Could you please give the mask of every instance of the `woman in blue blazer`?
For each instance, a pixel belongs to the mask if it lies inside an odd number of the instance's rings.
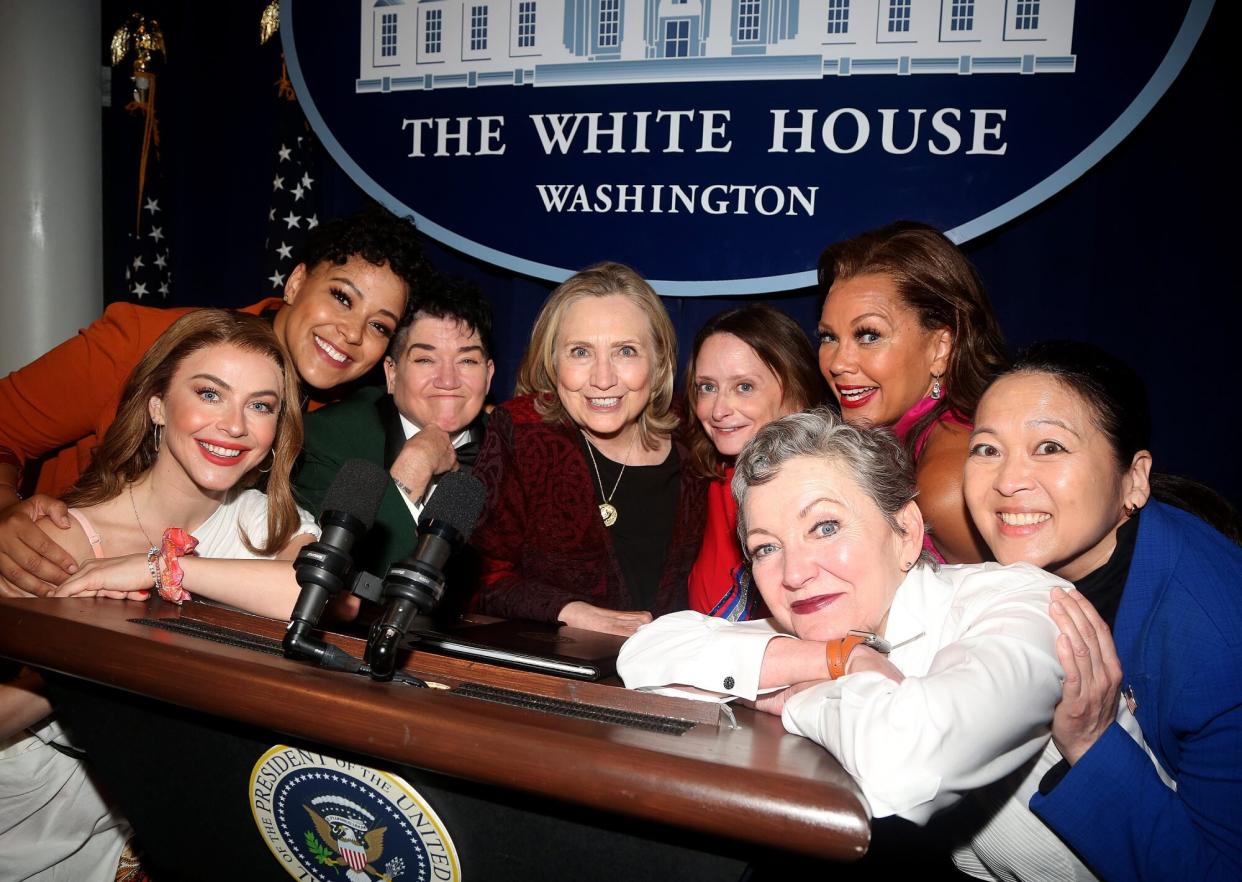
[[[1061,630],[1057,650],[1067,676],[1052,727],[1052,738],[1064,759],[1047,773],[1029,807],[1101,877],[1108,880],[1242,879],[1242,550],[1200,519],[1151,498],[1148,403],[1141,381],[1128,367],[1095,347],[1079,343],[1050,343],[1034,346],[992,385],[979,404],[965,476],[965,494],[972,517],[999,562],[1030,561],[1076,584],[1069,595],[1054,589],[1051,611]]]

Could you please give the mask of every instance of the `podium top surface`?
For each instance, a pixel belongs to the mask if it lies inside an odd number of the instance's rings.
[[[455,689],[425,689],[326,670],[259,651],[221,643],[136,621],[155,619],[172,624],[199,621],[262,638],[280,640],[285,623],[214,607],[73,598],[65,599],[0,599],[0,655],[38,667],[374,758],[674,826],[834,860],[853,860],[865,853],[870,839],[869,814],[854,782],[830,754],[811,741],[786,733],[778,718],[738,707],[736,729],[718,721],[716,705],[631,692],[614,685],[574,681],[413,651],[401,666],[408,672]],[[686,721],[681,735],[562,715],[480,699],[475,684],[586,706]],[[363,642],[349,636],[329,635],[331,641],[360,657]]]

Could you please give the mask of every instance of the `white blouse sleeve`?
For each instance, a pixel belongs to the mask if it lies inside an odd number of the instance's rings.
[[[664,616],[640,628],[623,646],[618,658],[617,669],[627,688],[644,689],[677,684],[754,700],[759,690],[760,669],[767,644],[772,638],[789,636],[776,630],[771,620],[735,623],[689,610]]]
[[[1043,574],[1017,589],[1002,577],[992,590],[976,590],[964,598],[960,593],[929,669],[922,676],[908,676],[899,684],[875,672],[862,672],[814,686],[788,699],[782,717],[788,731],[811,738],[830,751],[859,784],[876,818],[894,814],[922,824],[936,811],[956,801],[964,792],[995,782],[1038,755],[1049,738],[1049,724],[1060,693],[1061,668],[1054,651],[1057,630],[1048,615],[1049,587],[1061,581]]]
[[[260,545],[267,541],[268,500],[266,494],[256,489],[248,489],[236,499],[239,539],[242,530],[250,539],[253,544]],[[299,524],[293,535],[309,534],[318,539],[321,531],[314,518],[309,512],[298,506]],[[244,550],[244,546],[238,541],[238,548]],[[238,554],[237,556],[254,556]]]
[[[317,541],[321,535],[321,529],[313,515],[308,511],[297,505],[297,510],[300,522],[299,526],[295,531],[294,535],[309,534]]]

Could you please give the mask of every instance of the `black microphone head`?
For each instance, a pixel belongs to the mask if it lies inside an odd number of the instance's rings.
[[[362,522],[367,530],[371,529],[389,480],[389,475],[384,469],[372,462],[361,459],[350,459],[343,464],[326,493],[321,511],[323,515],[332,510],[347,513]]]
[[[442,522],[454,528],[461,536],[461,542],[468,540],[483,510],[486,499],[486,488],[480,479],[465,471],[448,472],[441,477],[437,486],[420,517],[420,526],[432,520]]]

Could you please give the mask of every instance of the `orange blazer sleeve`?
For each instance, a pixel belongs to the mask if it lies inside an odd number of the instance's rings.
[[[35,361],[0,379],[0,461],[24,467],[28,462],[69,446],[56,460],[46,463],[39,484],[39,490],[57,495],[71,486],[92,450],[112,422],[125,379],[154,342],[176,319],[189,312],[188,308],[167,309],[118,302],[109,306],[100,318]],[[282,301],[270,298],[246,308],[247,313],[278,307]]]
[[[121,384],[153,337],[144,313],[165,312],[127,304],[114,304],[95,322],[33,362],[0,380],[0,411],[6,415],[0,425],[0,453],[8,454],[19,465],[95,433],[102,409],[116,402]],[[155,323],[166,327],[172,320],[157,315]]]

